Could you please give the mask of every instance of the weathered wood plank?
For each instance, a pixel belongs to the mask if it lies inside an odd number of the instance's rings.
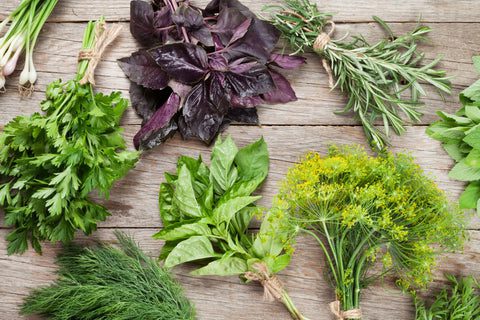
[[[262,288],[256,284],[243,285],[237,277],[193,277],[187,274],[191,267],[175,268],[176,276],[185,288],[187,294],[197,306],[199,319],[289,319],[288,315],[280,304],[262,301]],[[323,260],[320,249],[310,238],[300,237],[292,264],[280,275],[296,304],[310,319],[321,320],[331,319],[327,304],[334,299],[334,293],[323,278]],[[23,299],[32,289],[49,284],[55,277],[54,255],[59,251],[59,247],[46,244],[43,256],[39,256],[30,251],[22,256],[1,256],[0,263],[2,277],[0,313],[4,319],[22,319],[18,314],[18,307]],[[384,319],[387,314],[389,319],[412,320],[413,310],[410,299],[400,293],[388,279],[365,290],[362,305],[366,319],[376,320]],[[439,268],[435,273],[435,282],[433,286],[437,286],[443,281],[442,274],[446,272],[457,274],[471,274],[480,276],[476,263],[480,258],[480,231],[471,231],[471,241],[466,248],[466,254],[450,254],[442,257]],[[157,256],[162,243],[151,239],[152,229],[125,229],[128,233],[133,234],[144,250],[153,256]],[[80,242],[90,242],[99,240],[109,242],[113,240],[112,230],[102,229],[87,240],[82,236]],[[5,230],[0,230],[0,252],[5,252]]]
[[[421,17],[424,21],[445,22],[478,22],[478,13],[480,9],[480,2],[473,0],[447,1],[443,0],[405,0],[401,4],[397,1],[377,1],[345,0],[341,1],[329,0],[318,1],[319,6],[322,11],[335,14],[335,20],[343,22],[357,22],[372,21],[372,15],[380,16],[387,21],[402,22],[416,22]],[[99,15],[103,15],[109,20],[129,20],[129,1],[125,0],[112,2],[107,0],[95,0],[87,1],[63,0],[58,5],[51,18],[52,21],[60,22],[71,21],[84,21],[98,18]],[[243,0],[242,3],[259,13],[265,4],[277,4],[281,1],[265,1]],[[0,5],[0,19],[6,16],[17,4],[20,0],[4,0]],[[195,0],[194,3],[199,6],[203,6],[209,2],[208,0]]]
[[[72,78],[76,70],[77,57],[83,32],[84,24],[63,23],[61,24],[48,24],[39,41],[35,57],[39,78],[37,85],[38,90],[31,99],[21,100],[16,91],[19,71],[8,82],[8,92],[0,97],[0,125],[4,124],[17,115],[38,111],[38,102],[43,99],[46,85],[52,81],[60,78],[67,80]],[[345,104],[345,97],[337,90],[330,91],[326,77],[318,57],[308,53],[308,63],[299,70],[285,72],[297,93],[299,100],[285,105],[265,106],[259,107],[261,124],[290,124],[327,125],[355,124],[355,120],[349,116],[334,115],[334,111],[341,109]],[[424,100],[426,104],[424,109],[425,115],[422,119],[422,123],[429,123],[437,119],[436,110],[441,109],[453,112],[458,108],[458,92],[475,81],[478,77],[471,64],[471,56],[480,51],[480,43],[466,44],[472,33],[480,34],[480,24],[461,24],[434,24],[430,43],[424,46],[428,61],[440,54],[444,54],[445,59],[442,65],[452,77],[454,88],[452,96],[445,97],[446,102],[429,88],[429,97]],[[120,90],[128,97],[129,83],[116,63],[117,59],[127,56],[136,49],[137,45],[129,33],[127,24],[123,24],[125,31],[115,43],[96,72],[97,85],[99,89],[107,91]],[[377,39],[383,34],[375,24],[341,25],[336,35],[341,36],[348,31],[365,34],[366,38]],[[129,110],[123,123],[136,124],[140,122],[133,110]],[[403,32],[411,29],[415,24],[394,24],[393,29]]]
[[[201,154],[204,159],[209,159],[210,149],[202,143],[195,141],[183,141],[178,136],[161,146],[144,153],[136,168],[129,173],[125,179],[117,183],[111,194],[110,200],[105,202],[113,215],[100,226],[107,227],[161,227],[158,212],[158,187],[163,178],[164,171],[174,171],[177,157],[181,155],[197,156]],[[265,197],[259,202],[263,205],[269,206],[273,195],[278,191],[279,181],[283,178],[289,167],[305,153],[310,150],[325,152],[331,143],[348,144],[357,143],[365,145],[362,129],[358,127],[342,126],[327,126],[323,127],[309,126],[271,126],[257,127],[233,126],[228,129],[227,133],[232,135],[239,145],[244,145],[263,136],[268,144],[271,157],[270,175],[259,193]],[[463,189],[462,182],[448,180],[447,174],[453,162],[443,150],[438,142],[432,140],[424,134],[424,127],[411,127],[403,137],[394,138],[392,150],[396,152],[403,151],[411,152],[421,166],[434,177],[439,184],[448,194],[451,199],[456,199]],[[128,125],[126,129],[126,136],[130,143],[137,127]]]

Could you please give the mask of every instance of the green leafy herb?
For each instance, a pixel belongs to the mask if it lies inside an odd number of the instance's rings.
[[[120,249],[109,246],[102,246],[91,248],[83,248],[72,246],[67,247],[57,261],[60,266],[59,274],[60,278],[51,286],[35,290],[26,300],[20,312],[27,315],[35,314],[47,316],[51,319],[65,320],[70,319],[95,320],[100,319],[187,320],[193,320],[195,315],[194,307],[183,294],[183,290],[166,269],[160,267],[155,260],[148,257],[142,252],[132,239],[120,232],[115,232],[119,242]]]
[[[223,276],[238,275],[247,280],[261,282],[265,289],[265,298],[280,300],[287,308],[294,319],[305,319],[297,309],[275,274],[287,267],[290,261],[293,250],[291,246],[296,232],[284,217],[283,211],[277,210],[269,212],[265,218],[257,235],[250,233],[248,227],[254,216],[261,215],[262,209],[253,204],[261,197],[251,195],[262,183],[268,174],[269,160],[267,147],[263,138],[239,150],[229,136],[225,141],[217,140],[211,155],[211,164],[208,168],[200,158],[196,159],[183,156],[178,159],[176,174],[165,173],[166,182],[161,184],[159,200],[160,214],[165,228],[153,237],[166,241],[160,256],[165,262],[165,267],[170,268],[183,263],[195,261],[201,264],[201,267],[193,271],[193,275],[216,275]]]
[[[6,125],[0,137],[0,204],[5,210],[5,224],[15,229],[7,236],[9,254],[24,252],[28,246],[28,238],[36,251],[41,252],[40,240],[69,242],[74,236],[75,231],[79,229],[88,234],[95,230],[98,221],[103,221],[109,214],[104,207],[90,200],[89,195],[93,190],[97,190],[107,197],[114,182],[123,177],[135,164],[139,153],[125,150],[125,144],[119,122],[128,104],[118,91],[108,95],[94,93],[92,84],[79,84],[88,67],[89,61],[81,61],[76,79],[64,83],[57,81],[50,84],[46,91],[46,98],[41,105],[44,115],[36,113],[30,116],[19,116]],[[85,33],[83,48],[87,50],[94,46],[96,29],[100,28],[105,22],[101,21],[96,23],[90,22]]]
[[[271,22],[280,30],[290,46],[298,52],[302,52],[307,48],[313,49],[323,60],[323,65],[329,74],[331,87],[337,87],[348,95],[348,102],[341,114],[353,112],[361,123],[370,145],[377,150],[383,150],[389,143],[390,127],[397,134],[403,133],[406,129],[402,115],[413,121],[419,121],[421,114],[419,97],[427,95],[421,83],[427,83],[433,86],[441,93],[450,93],[451,87],[445,71],[435,69],[441,58],[438,58],[425,65],[420,65],[425,55],[418,50],[418,45],[430,31],[430,27],[418,26],[413,31],[401,36],[395,36],[386,23],[377,17],[373,17],[386,32],[390,38],[381,40],[374,44],[370,44],[361,36],[354,36],[352,41],[336,40],[330,39],[331,31],[329,35],[322,31],[329,24],[334,25],[329,14],[320,12],[317,5],[307,0],[285,0],[285,5],[267,7],[272,10]],[[376,121],[381,119],[384,127],[383,131],[375,126]],[[410,90],[410,97],[406,96]]]
[[[450,172],[449,177],[456,180],[469,182],[469,184],[460,198],[460,207],[466,209],[476,209],[480,213],[480,103],[480,79],[460,94],[460,101],[462,105],[455,115],[439,111],[437,113],[441,119],[428,127],[427,134],[431,137],[442,142],[443,147],[456,163]],[[480,55],[473,58],[475,68],[480,74]]]
[[[331,147],[326,157],[315,153],[308,154],[302,162],[290,169],[282,186],[276,202],[289,215],[292,222],[299,225],[304,232],[314,237],[324,252],[331,282],[335,288],[337,300],[334,304],[347,319],[350,313],[359,314],[361,291],[381,276],[390,275],[397,278],[397,283],[405,289],[423,287],[430,281],[436,255],[442,250],[451,250],[460,248],[464,238],[464,217],[461,211],[450,206],[444,194],[432,180],[428,179],[410,157],[402,154],[394,155],[386,153],[384,157],[371,157],[360,147]],[[382,262],[383,269],[371,268],[377,260]]]
[[[446,276],[450,283],[448,288],[444,288],[435,298],[433,302],[428,307],[422,299],[414,295],[416,310],[416,320],[454,319],[459,320],[480,320],[480,285],[473,277],[457,278],[451,275]]]

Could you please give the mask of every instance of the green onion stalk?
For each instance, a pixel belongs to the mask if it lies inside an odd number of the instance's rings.
[[[338,88],[349,97],[346,106],[338,114],[353,114],[362,125],[368,142],[374,150],[381,151],[389,146],[390,130],[399,135],[406,131],[407,120],[411,122],[420,122],[422,103],[419,98],[427,94],[422,84],[428,84],[434,87],[439,94],[451,94],[451,85],[445,71],[436,68],[440,61],[439,57],[423,65],[424,55],[417,47],[431,30],[428,26],[419,25],[404,35],[396,36],[387,24],[377,16],[373,18],[384,30],[388,37],[373,44],[369,43],[363,36],[352,36],[350,40],[344,40],[347,36],[337,39],[333,38],[335,26],[331,14],[320,11],[315,3],[305,0],[284,0],[284,5],[272,5],[265,9],[271,11],[270,20],[281,32],[289,46],[298,54],[308,50],[314,51],[321,59],[323,66],[328,75],[331,89]],[[384,129],[377,126],[380,122]]]
[[[19,5],[5,20],[0,23],[0,36],[6,28],[6,31],[0,39],[0,90],[4,91],[6,78],[14,72],[18,62],[22,53],[25,52],[25,61],[24,68],[20,75],[19,84],[19,89],[22,95],[30,96],[33,91],[35,83],[37,79],[37,74],[33,60],[33,53],[38,37],[43,26],[57,4],[58,0],[22,0]]]
[[[424,287],[431,281],[437,255],[442,252],[460,249],[465,237],[465,221],[463,212],[449,203],[444,193],[422,171],[409,156],[401,154],[395,155],[388,153],[380,157],[370,157],[363,149],[356,147],[331,147],[326,157],[316,153],[308,154],[301,162],[290,169],[275,202],[289,217],[290,221],[316,240],[325,257],[328,279],[334,289],[330,311],[339,319],[362,319],[361,296],[364,289],[380,278],[387,276],[396,279],[396,284],[406,291],[414,291]]]

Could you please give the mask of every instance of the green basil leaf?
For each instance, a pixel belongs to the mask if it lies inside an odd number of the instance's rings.
[[[480,198],[480,182],[476,181],[469,184],[465,190],[462,194],[459,199],[459,202],[460,208],[465,209],[475,209]]]
[[[231,199],[225,202],[218,207],[213,211],[213,220],[217,222],[217,224],[224,222],[229,223],[235,214],[244,208],[261,198],[261,196],[247,196],[245,197],[239,197]]]
[[[472,59],[474,67],[479,74],[480,72],[480,56],[473,56]]]
[[[470,167],[476,168],[480,168],[480,150],[478,149],[472,149],[465,159],[462,161],[466,162],[464,163]]]
[[[263,137],[257,141],[239,150],[235,158],[235,162],[239,169],[239,176],[244,180],[259,179],[263,178],[262,181],[267,176],[269,167],[269,158],[268,149]]]
[[[465,112],[466,116],[472,120],[476,123],[479,123],[480,121],[480,109],[479,107],[475,105],[470,104],[465,106]]]
[[[291,255],[289,254],[284,254],[275,258],[272,268],[271,272],[275,274],[281,271],[287,267],[290,263],[291,259]]]
[[[458,162],[459,161],[461,161],[465,156],[465,155],[462,151],[459,144],[457,143],[447,143],[449,144],[444,144],[443,147],[452,159],[453,159]]]
[[[173,241],[178,240],[185,239],[192,236],[203,235],[211,235],[210,229],[207,224],[196,222],[192,223],[180,223],[171,225],[163,229],[157,233],[153,236],[155,239],[159,239],[169,241]]]
[[[247,270],[247,262],[241,258],[235,257],[226,257],[210,262],[209,264],[203,267],[193,271],[191,274],[197,276],[211,275],[220,276],[228,276],[239,275],[244,274]]]
[[[221,201],[225,201],[236,197],[240,197],[247,196],[255,192],[264,180],[265,178],[261,176],[256,177],[250,180],[240,181],[236,182],[222,197]]]
[[[201,208],[197,201],[193,187],[191,174],[186,165],[183,165],[180,169],[178,174],[178,178],[175,185],[174,198],[175,203],[179,210],[185,214],[192,217],[201,217],[202,215]]]
[[[475,129],[468,131],[468,132],[463,140],[463,141],[469,145],[473,148],[475,148],[480,149],[480,127],[476,127]]]
[[[214,251],[212,245],[210,241],[207,237],[203,236],[194,236],[177,244],[169,254],[165,260],[165,267],[170,268],[183,263],[202,259],[213,258],[217,256]]]
[[[463,91],[462,92],[461,94],[465,97],[469,98],[471,100],[475,101],[479,101],[480,99],[480,80],[477,80],[477,81]]]
[[[214,184],[214,189],[217,194],[221,194],[231,187],[235,183],[237,176],[237,169],[231,168],[238,150],[230,136],[223,141],[219,138],[216,142],[211,155],[210,177]]]
[[[479,180],[480,178],[480,168],[474,168],[466,164],[465,159],[463,159],[463,160],[456,164],[450,172],[449,175],[450,178],[462,181],[472,181]]]
[[[174,209],[173,198],[174,190],[171,184],[165,183],[160,184],[159,199],[160,218],[161,216],[163,223],[165,227],[174,222],[178,219],[176,212]]]
[[[459,125],[467,125],[472,124],[472,120],[466,117],[459,116],[451,114],[446,113],[442,111],[438,111],[437,114],[444,120],[448,122],[452,122]]]

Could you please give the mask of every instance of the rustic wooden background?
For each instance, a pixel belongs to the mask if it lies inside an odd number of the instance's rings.
[[[323,0],[320,4],[323,11],[336,13],[335,20],[338,24],[337,37],[347,32],[364,34],[367,38],[376,39],[383,34],[372,20],[371,15],[377,15],[391,23],[394,31],[403,32],[411,29],[420,18],[433,28],[429,43],[423,46],[429,61],[441,53],[444,57],[442,65],[452,77],[453,95],[445,100],[432,93],[426,100],[425,115],[420,124],[412,125],[404,136],[394,138],[392,150],[411,152],[424,169],[434,177],[452,200],[456,199],[464,187],[462,183],[449,180],[447,174],[452,162],[437,142],[428,138],[425,133],[426,126],[436,119],[435,111],[439,109],[454,112],[458,107],[458,93],[478,78],[471,65],[471,56],[480,53],[480,1],[472,0],[449,1],[445,0]],[[228,130],[239,144],[243,145],[263,135],[268,143],[271,156],[271,171],[267,182],[261,190],[264,206],[269,204],[280,180],[291,165],[307,150],[324,152],[330,143],[365,143],[361,127],[349,117],[333,115],[333,111],[343,106],[345,101],[340,93],[329,90],[326,77],[317,58],[308,54],[308,63],[299,70],[287,74],[299,98],[297,102],[285,105],[259,107],[262,127],[233,125]],[[35,94],[28,100],[21,100],[16,91],[18,73],[8,81],[6,94],[0,95],[0,128],[17,115],[28,114],[39,110],[38,104],[43,98],[46,84],[58,78],[70,79],[75,71],[77,54],[86,22],[103,14],[108,21],[116,21],[125,26],[124,31],[106,56],[97,71],[97,89],[107,91],[120,90],[128,97],[128,83],[115,60],[130,54],[137,47],[128,30],[129,1],[88,0],[84,1],[61,0],[42,33],[36,50],[35,61],[39,77]],[[155,257],[163,244],[150,238],[161,227],[157,202],[158,187],[163,178],[163,171],[174,169],[177,156],[184,154],[195,156],[201,154],[208,158],[209,148],[198,142],[183,141],[178,136],[152,151],[144,153],[136,169],[116,185],[107,204],[112,214],[89,239],[79,234],[79,241],[113,241],[112,230],[121,229],[135,236],[145,250]],[[262,301],[262,288],[256,284],[244,285],[235,277],[211,277],[197,278],[188,275],[188,266],[175,269],[176,275],[197,307],[199,319],[290,319],[287,313],[280,304]],[[20,319],[18,307],[24,297],[34,288],[51,283],[55,278],[54,258],[61,246],[44,244],[44,255],[39,256],[31,250],[21,256],[7,256],[4,237],[9,231],[0,223],[0,319]],[[298,307],[311,319],[333,319],[326,305],[334,299],[334,294],[322,277],[323,264],[320,249],[308,238],[301,238],[292,265],[280,274]],[[386,319],[405,320],[413,318],[413,307],[409,299],[386,280],[365,290],[362,304],[365,319]],[[444,272],[480,275],[480,220],[474,217],[469,228],[470,239],[463,253],[444,255],[435,273],[434,289],[442,283]],[[129,142],[139,127],[140,121],[130,108],[124,118],[125,135]],[[0,0],[0,21],[18,4],[19,0]],[[244,0],[257,13],[268,0]],[[199,5],[204,5],[206,0],[193,0]]]

